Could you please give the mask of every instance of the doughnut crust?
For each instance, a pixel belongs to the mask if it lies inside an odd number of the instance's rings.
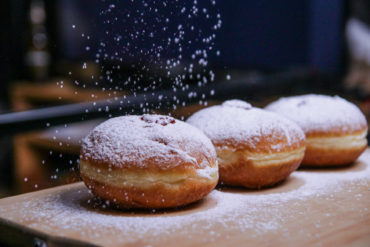
[[[277,115],[261,109],[255,108],[243,101],[237,100],[231,100],[225,102],[221,105],[210,107],[197,112],[188,119],[187,122],[201,129],[212,141],[216,149],[219,166],[220,182],[224,184],[236,186],[244,186],[248,188],[259,188],[267,186],[271,186],[284,180],[299,166],[303,158],[305,149],[305,137],[303,131],[293,122]]]
[[[353,104],[338,96],[330,96],[309,94],[311,95],[306,95],[283,98],[266,106],[267,110],[275,112],[290,119],[298,124],[304,131],[306,135],[306,150],[304,159],[301,165],[318,167],[323,166],[330,166],[347,165],[355,161],[367,147],[367,124],[366,119],[359,109]]]
[[[218,181],[218,168],[215,150],[211,142],[202,132],[188,124],[168,116],[152,115],[144,115],[142,116],[128,116],[113,118],[99,125],[84,139],[81,151],[80,172],[82,179],[94,194],[119,206],[126,208],[149,208],[156,209],[182,206],[200,200],[210,192],[216,185]]]

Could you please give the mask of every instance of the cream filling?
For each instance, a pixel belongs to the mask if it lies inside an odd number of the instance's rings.
[[[338,149],[359,148],[363,147],[367,145],[367,141],[366,137],[367,133],[367,130],[363,132],[363,133],[355,135],[350,135],[339,137],[316,137],[308,138],[306,139],[306,143],[307,147],[309,147],[321,149]]]
[[[272,153],[271,154],[267,153],[254,153],[243,151],[237,151],[230,149],[221,149],[217,150],[219,165],[226,167],[232,165],[240,160],[252,161],[255,166],[262,166],[279,165],[283,163],[288,163],[293,161],[302,159],[305,151],[305,147],[302,147],[296,150],[288,152]]]
[[[85,161],[80,161],[80,173],[96,181],[114,186],[120,186],[125,185],[139,187],[149,187],[155,184],[160,183],[172,185],[179,185],[186,180],[201,180],[207,183],[212,183],[218,180],[218,167],[217,163],[212,167],[208,166],[203,169],[195,169],[194,173],[190,173],[172,172],[167,171],[152,173],[154,172],[143,172],[123,171],[117,170],[113,171],[108,168],[98,168],[93,166]]]

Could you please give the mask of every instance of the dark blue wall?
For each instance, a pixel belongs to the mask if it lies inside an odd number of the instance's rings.
[[[338,71],[341,63],[343,46],[343,0],[224,0],[218,0],[216,5],[222,16],[223,25],[221,31],[217,32],[216,46],[221,52],[221,57],[214,56],[210,58],[210,63],[215,67],[240,68],[268,68],[277,69],[295,66],[303,66],[328,71]],[[103,33],[103,25],[98,21],[101,8],[101,1],[81,0],[59,0],[62,35],[65,41],[62,49],[62,55],[72,58],[86,57],[86,53],[83,49],[84,45],[79,33],[71,30],[71,24],[80,21],[80,32],[84,28],[93,38],[102,37]],[[121,1],[120,8],[125,8],[125,1]],[[202,22],[197,24],[201,26]]]
[[[225,64],[231,67],[262,67],[277,68],[293,66],[307,66],[324,70],[333,71],[339,69],[343,42],[343,19],[342,0],[281,0],[277,1],[271,0],[246,0],[242,1],[219,1],[223,15],[223,37],[217,41],[223,52],[223,60],[219,61],[219,65]]]
[[[229,4],[225,1],[220,2],[222,10],[224,23],[223,32],[225,39],[218,40],[223,53],[224,63],[232,67],[258,66],[259,67],[283,67],[289,65],[303,65],[307,63],[307,57],[305,53],[308,46],[309,40],[307,29],[309,26],[309,20],[308,1],[284,0],[277,1],[265,0],[256,1],[250,0],[244,1],[233,1]]]

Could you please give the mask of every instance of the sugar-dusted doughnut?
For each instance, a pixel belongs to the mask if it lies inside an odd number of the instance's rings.
[[[124,207],[147,208],[164,208],[182,206],[200,200],[210,192],[216,185],[218,181],[218,168],[215,150],[210,140],[198,129],[182,121],[167,116],[155,115],[145,115],[141,116],[126,116],[114,118],[102,123],[89,133],[83,141],[81,152],[80,173],[83,180],[94,194],[117,205]]]
[[[250,188],[259,188],[273,185],[287,178],[289,174],[296,170],[304,156],[305,144],[305,137],[303,131],[293,122],[276,114],[252,106],[246,102],[238,100],[231,100],[225,102],[221,105],[214,106],[198,111],[189,118],[187,122],[202,130],[211,140],[215,146],[219,163],[220,182],[228,185],[243,186]]]
[[[306,152],[302,165],[309,166],[321,166],[344,165],[354,162],[367,147],[367,120],[357,106],[338,96],[330,96],[309,94],[311,95],[306,95],[282,98],[268,105],[265,109],[272,111],[292,120],[298,124],[304,131],[306,135]]]

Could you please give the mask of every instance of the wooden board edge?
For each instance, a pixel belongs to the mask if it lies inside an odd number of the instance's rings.
[[[4,243],[5,246],[23,246],[42,247],[46,246],[51,247],[67,246],[74,247],[97,247],[100,245],[97,245],[82,241],[69,238],[52,236],[49,235],[40,231],[38,231],[10,221],[0,217],[0,244],[2,247]]]
[[[68,187],[68,189],[71,189],[77,186],[81,186],[83,183],[82,181],[79,181],[68,184],[62,185],[39,190],[25,193],[23,193],[16,195],[0,198],[0,202],[10,200],[15,200],[19,198],[23,198],[25,196],[31,196],[37,194],[44,194],[51,193],[51,192],[63,190],[64,188]]]

